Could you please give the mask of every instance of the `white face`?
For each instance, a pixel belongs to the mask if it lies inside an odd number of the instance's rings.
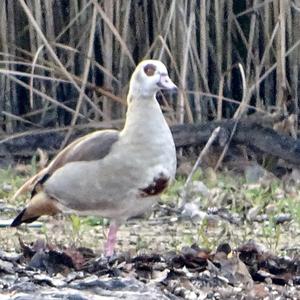
[[[137,67],[132,76],[130,87],[134,93],[134,89],[139,90],[139,94],[146,96],[154,96],[158,90],[164,89],[165,90],[174,90],[178,88],[176,86],[169,77],[167,70],[164,64],[157,60],[145,60],[140,63]]]

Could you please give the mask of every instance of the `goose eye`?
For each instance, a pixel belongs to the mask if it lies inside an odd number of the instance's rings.
[[[144,67],[144,71],[147,76],[153,76],[156,70],[156,66],[152,64],[148,64]]]

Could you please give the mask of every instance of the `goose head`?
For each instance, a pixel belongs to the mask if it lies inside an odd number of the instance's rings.
[[[133,73],[130,81],[129,94],[130,97],[139,98],[150,98],[155,97],[156,93],[160,90],[176,90],[177,88],[168,75],[167,67],[160,61],[156,60],[145,60],[140,62]]]

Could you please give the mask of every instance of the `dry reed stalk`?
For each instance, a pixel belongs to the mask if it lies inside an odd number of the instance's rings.
[[[42,14],[43,10],[41,4],[41,0],[33,0],[32,2],[31,0],[32,7],[31,5],[32,10],[32,14],[35,19],[38,26],[38,27],[42,29],[44,27],[43,24],[43,19]],[[34,31],[33,33],[35,37],[36,37],[36,47],[37,47],[42,44],[42,40],[41,36],[37,35],[34,34]]]
[[[2,52],[1,50],[0,55],[7,56],[8,53],[6,28],[7,28],[6,24],[7,24],[6,3],[6,1],[1,1],[0,4],[0,35],[1,47],[4,51]],[[0,111],[3,111],[5,108],[5,101],[4,101],[6,98],[5,93],[8,89],[9,90],[7,86],[8,82],[5,77],[0,77]],[[9,64],[9,60],[4,59],[2,62],[4,65],[6,70],[10,68]],[[3,122],[3,116],[0,116],[0,121]]]
[[[286,48],[288,48],[291,44],[292,46],[294,36],[293,27],[293,21],[292,6],[287,6],[286,9]],[[292,57],[287,57],[286,62],[287,60],[287,64],[288,64],[295,59],[295,54],[294,54],[290,56]]]
[[[264,39],[264,47],[265,47],[263,55],[260,63],[261,67],[261,69],[259,73],[261,73],[263,66],[267,69],[270,67],[271,63],[271,57],[270,53],[272,44],[274,39],[276,35],[275,35],[279,27],[279,23],[277,21],[275,27],[273,30],[271,38],[270,37],[271,28],[272,24],[271,25],[272,19],[271,21],[270,11],[272,11],[271,5],[265,1],[263,4],[264,4],[264,10],[262,15],[264,19],[263,25]],[[264,84],[265,105],[267,106],[271,104],[272,95],[271,94],[271,81],[268,77]]]
[[[111,21],[107,16],[105,12],[101,7],[96,0],[92,0],[98,12],[107,26],[108,26],[113,34],[120,44],[122,48],[122,49],[127,55],[132,65],[135,66],[135,63],[131,53],[130,52],[126,44],[120,35],[118,31],[115,27],[113,23]]]
[[[256,107],[263,108],[263,102],[260,96],[260,87],[257,83],[256,85],[255,92],[256,103]],[[255,83],[259,81],[260,71],[259,64],[255,64],[254,67],[254,81]],[[258,58],[257,59],[258,61]]]
[[[280,22],[280,61],[279,59],[280,71],[279,76],[280,84],[278,81],[278,85],[280,89],[279,91],[278,100],[277,104],[278,103],[281,105],[285,99],[283,99],[284,95],[285,92],[287,88],[286,69],[286,55],[285,57],[286,49],[286,11],[287,1],[285,0],[280,0],[280,6],[279,4],[280,14],[279,18]]]
[[[52,77],[40,75],[35,75],[37,74],[32,75],[32,73],[28,73],[8,70],[8,68],[4,69],[0,69],[2,74],[8,74],[17,75],[25,77],[31,77],[37,78],[41,80],[45,80],[61,82],[66,83],[70,83],[70,81],[62,78],[55,77],[56,73],[62,75],[59,68],[54,67],[50,68],[46,66],[34,63],[34,68],[37,69],[37,68],[41,69],[45,71],[52,71],[53,74]],[[111,99],[124,105],[125,105],[124,101],[119,97],[104,89],[91,83],[87,82],[87,87],[96,90],[100,94],[102,94]],[[2,63],[6,65],[14,65],[14,64],[27,66],[32,68],[33,63],[28,63],[20,61],[11,62],[13,61],[1,60],[0,64]],[[108,76],[113,80],[119,83],[117,79],[105,69],[92,59],[91,60],[99,70],[101,70],[104,74]],[[81,80],[78,76],[72,75],[73,79],[79,84]],[[69,47],[68,50],[73,51],[77,51]],[[58,44],[57,47],[61,47]],[[48,63],[45,60],[44,63]]]
[[[36,79],[48,81],[59,82],[64,83],[68,83],[69,81],[63,79],[52,77],[40,75],[27,73],[28,72],[12,71],[5,68],[0,68],[0,73],[2,74],[9,75],[13,75],[23,77],[27,77],[31,79],[33,78]],[[30,88],[32,87],[30,84]]]
[[[45,1],[43,2],[45,14],[44,20],[45,18],[45,29],[46,35],[51,44],[52,43],[56,40],[54,29],[55,29],[54,23],[55,24],[54,20],[56,20],[56,22],[59,22],[59,16],[56,16],[55,12],[53,10],[53,2],[51,1]],[[57,91],[57,86],[53,84],[54,85],[50,85],[50,87],[43,86],[43,90],[47,91],[46,92],[51,94],[53,98],[58,98]],[[42,124],[44,119],[47,116],[45,116],[46,110],[42,116],[41,120]],[[56,48],[53,48],[56,54],[57,54]],[[50,73],[50,77],[54,75]]]
[[[190,51],[191,37],[193,30],[195,18],[194,20],[194,14],[192,13],[194,9],[194,5],[193,5],[191,10],[191,13],[189,17],[189,23],[185,30],[186,41],[183,43],[186,45],[184,49],[183,56],[183,60],[180,77],[181,78],[181,82],[180,87],[181,85],[182,90],[179,96],[179,112],[178,116],[179,116],[178,122],[181,124],[184,123],[185,109],[188,105],[188,102],[187,97],[184,91],[186,86],[187,75],[188,65],[188,56]],[[189,113],[187,114],[188,120],[188,122],[193,122],[193,118],[189,108]],[[193,4],[195,4],[194,0]]]
[[[82,1],[36,0],[0,1],[0,108],[8,113],[0,122],[4,130],[12,132],[16,130],[19,122],[14,116],[28,115],[28,122],[43,122],[49,118],[49,111],[59,113],[61,117],[57,120],[53,114],[52,125],[69,124],[74,118],[76,99],[85,84],[86,90],[82,97],[80,122],[123,117],[125,112],[124,99],[128,81],[136,61],[151,57],[161,59],[170,66],[170,75],[185,84],[180,102],[184,105],[184,109],[170,105],[168,100],[163,98],[163,107],[167,114],[173,116],[177,115],[178,120],[205,120],[213,118],[232,117],[233,110],[224,99],[241,98],[242,90],[238,84],[240,80],[235,72],[227,73],[221,90],[220,82],[223,69],[230,70],[236,62],[245,62],[245,74],[249,88],[247,101],[253,100],[258,110],[267,111],[270,105],[281,105],[284,88],[292,95],[297,107],[296,97],[299,93],[299,55],[296,50],[299,45],[299,20],[300,0],[251,0],[177,1],[133,1],[129,0],[109,1],[88,0]],[[99,15],[94,46],[98,50],[94,58],[86,56],[86,45],[90,31],[92,15],[91,5],[95,6]],[[87,60],[90,60],[90,73],[85,83],[82,78]],[[28,102],[34,103],[35,111],[45,110],[43,114],[27,114],[30,110]],[[30,90],[27,81],[32,88],[31,95],[27,96],[23,89]],[[45,51],[38,50],[41,45],[45,46]],[[16,80],[21,80],[23,85],[19,86]],[[23,9],[26,4],[30,14]],[[63,66],[53,57],[53,52]],[[67,110],[58,103],[63,104],[71,110]],[[45,95],[51,98],[53,102],[48,101]],[[244,102],[244,107],[251,107]],[[238,11],[242,7],[246,8],[242,11]]]
[[[10,69],[10,65],[16,65],[26,67],[32,67],[32,62],[25,62],[27,61],[17,60],[13,61],[4,59],[5,60],[0,60],[0,64],[5,64],[3,65],[7,66],[7,69]],[[55,70],[51,68],[41,64],[35,63],[35,69],[41,69],[45,71],[52,71]],[[31,73],[26,73],[29,74]],[[1,52],[0,54],[1,56]]]
[[[44,5],[43,1],[37,0],[33,0],[31,4],[32,12],[35,19],[39,27],[44,31],[46,31],[48,21],[49,17],[49,13],[46,7],[46,18],[43,17]],[[42,44],[42,40],[40,36],[35,34],[33,27],[31,33],[33,37],[33,48],[31,48],[31,53],[34,53],[36,51],[41,52],[42,58],[45,54],[41,50],[39,51]],[[31,106],[35,105],[36,109],[41,107],[46,108],[50,103],[44,103],[40,97],[36,97],[33,101],[33,93],[30,89],[30,97],[29,102]],[[35,88],[39,90],[45,94],[48,94],[48,91],[44,81],[36,81],[35,84]],[[45,117],[45,111],[41,116],[41,120],[35,120],[41,122]],[[30,82],[31,89],[33,86],[33,82]],[[56,98],[55,95],[51,94],[53,98]],[[32,68],[32,73],[34,70],[34,65]],[[42,75],[45,73],[41,70]],[[51,25],[53,29],[53,24],[51,24]]]
[[[78,20],[86,11],[92,3],[92,0],[89,0],[80,10],[76,9],[76,1],[74,1],[74,5],[70,5],[71,13],[72,18],[71,19],[68,23],[56,37],[55,39],[58,41],[68,30],[70,30],[72,31],[73,28],[80,27],[79,23],[78,25]],[[70,36],[74,35],[71,33]],[[73,40],[70,40],[70,44],[72,41]]]
[[[281,56],[284,55],[282,51],[285,46],[281,45],[284,43],[285,45],[285,36],[283,41],[282,39],[283,37],[282,29],[285,28],[284,11],[282,11],[282,4],[281,0],[278,1],[280,2],[274,2],[274,15],[278,17],[280,26],[279,33],[277,36],[276,41],[276,59],[278,63],[277,62],[276,73],[276,105],[281,108],[283,104],[283,98],[284,94],[283,87],[286,84],[282,81],[286,79],[285,78],[284,74],[283,67],[285,63],[285,59]]]
[[[217,120],[221,120],[222,118],[222,114],[223,100],[223,96],[222,98],[223,94],[224,82],[224,76],[226,75],[222,74],[221,79],[219,85],[219,90],[217,102]]]
[[[206,1],[201,1],[200,4],[200,51],[200,55],[203,72],[204,76],[207,77],[208,67],[208,63],[207,44],[207,25],[206,6]]]
[[[32,91],[39,96],[52,103],[73,114],[75,113],[75,111],[67,106],[66,106],[58,101],[40,91],[34,88],[32,88]],[[27,89],[31,89],[29,85],[14,77],[15,76],[8,75],[11,80],[17,83],[21,86]],[[84,119],[87,119],[85,115],[79,114],[80,117]]]
[[[120,97],[116,96],[110,92],[89,82],[86,82],[87,86],[93,89],[98,91],[99,93],[104,95],[112,100],[116,101],[120,103],[125,104],[124,103]],[[86,56],[82,56],[86,59],[89,59],[95,66],[98,69],[104,74],[116,82],[119,83],[119,81],[116,77],[111,74],[109,70],[106,69],[97,63],[93,58],[89,58],[85,55]],[[51,71],[62,76],[63,76],[61,69],[55,66],[48,63],[50,62],[43,60],[41,61],[45,64],[49,64],[52,68],[45,67],[47,66],[39,65],[38,64],[35,66],[45,70],[46,71]],[[79,51],[76,49],[55,43],[53,43],[56,47],[67,50],[67,51],[74,52],[78,53]],[[73,78],[78,84],[82,82],[81,81],[80,77],[70,74]],[[31,66],[33,64],[31,63],[19,63],[27,66]],[[69,80],[61,79],[57,79],[57,80],[65,82],[71,82]],[[70,59],[69,62],[71,63]]]
[[[232,21],[233,11],[233,0],[227,0],[226,4],[227,6],[227,22],[226,41],[226,55],[225,53],[226,59],[226,70],[229,70],[231,67],[233,63],[232,62],[232,43],[233,43],[232,38],[232,34],[233,26],[232,28],[233,19]],[[226,83],[229,90],[230,88],[230,84],[232,79],[231,74],[230,72],[226,81]]]
[[[35,76],[34,77],[34,72],[37,60],[41,51],[43,50],[44,46],[45,45],[41,45],[38,49],[34,57],[32,64],[31,72],[30,85],[30,96],[29,101],[31,109],[33,109],[33,90],[32,92],[33,84],[33,80]]]
[[[97,16],[96,9],[94,6],[93,11],[93,12],[91,28],[88,46],[87,57],[88,57],[85,66],[83,75],[81,88],[79,96],[76,107],[75,114],[74,114],[72,119],[70,128],[67,133],[62,143],[61,148],[61,149],[65,147],[67,143],[73,132],[73,128],[76,123],[80,110],[83,100],[83,96],[85,91],[87,79],[88,79],[88,75],[90,68],[90,59],[88,58],[92,57],[93,53],[93,48],[95,36],[96,20]]]
[[[6,10],[7,8],[6,22],[8,35],[7,42],[14,44],[16,43],[16,34],[15,21],[14,23],[15,18],[15,14],[14,5],[13,1],[9,1],[8,0]],[[4,107],[6,111],[12,114],[18,114],[17,109],[17,98],[16,87],[15,83],[11,82],[10,81],[9,86],[10,94],[11,100],[6,102]],[[10,133],[14,131],[16,124],[14,120],[13,120],[9,117],[7,117],[6,124],[6,131]],[[14,57],[15,55],[15,51],[14,49],[9,51]],[[14,66],[11,66],[12,70],[16,70]],[[12,22],[8,21],[10,20],[14,20]]]
[[[238,64],[239,69],[241,74],[243,87],[243,96],[239,107],[235,113],[233,119],[235,119],[235,122],[230,135],[217,162],[214,168],[215,172],[220,166],[229,148],[229,146],[233,137],[235,133],[240,119],[244,113],[250,98],[248,94],[247,87],[246,78],[244,70],[241,64]]]
[[[249,45],[246,37],[236,17],[234,16],[232,17],[233,21],[233,22],[235,26],[235,28],[241,39],[241,40],[243,43],[246,49],[249,49]],[[250,56],[250,58],[254,61],[253,53],[252,52],[248,52]]]
[[[62,72],[71,82],[79,93],[80,93],[80,88],[74,80],[70,73],[69,73],[60,60],[56,54],[54,50],[48,41],[35,20],[31,12],[26,4],[24,0],[18,0],[27,16],[31,24],[35,29],[42,40],[45,46],[54,60],[60,68]],[[102,111],[96,106],[94,104],[85,94],[84,96],[85,100],[99,113],[102,115]]]
[[[200,33],[200,43],[199,47],[200,55],[200,62],[198,66],[192,63],[193,73],[198,73],[198,70],[200,70],[202,78],[206,81],[207,76],[208,72],[208,48],[207,44],[208,34],[207,8],[207,4],[206,1],[200,1],[200,8],[199,6],[200,14],[199,19]],[[201,97],[198,97],[200,98],[194,100],[195,106],[195,110],[196,120],[201,122],[202,120],[202,110]],[[203,84],[201,84],[201,80],[197,80],[196,83],[199,83],[195,86],[196,90],[197,90],[202,88]],[[193,54],[193,55],[197,61],[197,55]],[[194,51],[194,47],[193,47],[193,53]],[[201,68],[198,67],[201,65]]]
[[[193,112],[194,122],[201,122],[202,120],[202,115],[201,98],[200,94],[195,94],[194,97],[193,101],[194,105],[194,109],[191,109],[192,114]],[[193,62],[199,58],[200,57],[195,57],[193,54],[193,61],[191,58],[191,63],[192,61],[190,68],[191,68],[190,72],[194,74],[198,74],[199,73],[199,69],[197,65],[198,64]],[[195,77],[195,79],[193,83],[193,89],[196,90],[201,90],[202,88],[201,79],[200,75],[199,77]],[[187,96],[187,99],[190,99],[189,98],[186,92],[185,92]]]
[[[28,29],[29,38],[30,42],[30,48],[29,50],[35,53],[37,50],[38,46],[37,38],[39,38],[35,33],[34,28],[31,26],[29,26]],[[34,6],[34,1],[28,1],[28,6],[33,13],[35,11]]]
[[[39,109],[32,110],[24,114],[20,115],[20,117],[24,118],[22,119],[30,118],[30,117],[42,114],[44,112],[45,108],[41,108]],[[66,105],[70,104],[72,100],[71,99],[69,100],[64,102],[65,106]],[[46,111],[50,111],[52,109],[51,106],[48,106],[46,109]]]
[[[113,55],[111,55],[111,52],[115,50],[113,46],[113,35],[111,31],[106,24],[103,24],[103,30],[102,28],[103,36],[102,49],[103,65],[105,69],[110,70],[112,74],[113,72]],[[102,108],[104,115],[104,120],[109,120],[109,117],[110,119],[112,113],[111,109],[112,109],[111,103],[107,97],[103,97],[102,102],[103,108]],[[113,22],[113,16],[114,6],[112,2],[110,1],[105,1],[104,4],[104,10],[106,14],[108,19],[112,22]],[[104,79],[104,85],[111,88],[112,87],[112,83],[110,78],[106,77]]]
[[[240,105],[240,101],[230,98],[223,96],[217,95],[215,94],[198,91],[191,91],[189,90],[185,92],[189,95],[198,95],[196,94],[203,96],[215,99],[218,101],[220,99],[222,99],[222,101],[238,105]],[[258,108],[255,106],[248,104],[244,103],[245,107],[246,107],[255,111],[267,114],[268,113],[266,110]]]
[[[167,40],[167,36],[170,34],[171,26],[172,22],[174,18],[176,5],[176,1],[173,0],[171,3],[170,9],[168,11],[168,15],[164,24],[163,23],[163,28],[162,32],[163,32],[162,38],[165,40]],[[161,60],[163,56],[164,52],[164,51],[166,49],[162,48],[157,58]]]
[[[296,127],[295,129],[296,133],[298,132],[299,108],[298,100],[300,95],[299,74],[300,58],[300,53],[299,51],[295,51],[293,55],[293,58],[291,63],[292,65],[292,76],[293,78],[292,83],[293,89],[292,93],[294,101],[295,109],[295,121]],[[299,41],[300,39],[300,31],[298,30],[292,30],[294,28],[300,28],[300,1],[297,1],[297,6],[296,3],[292,3],[292,7],[290,8],[290,12],[291,16],[288,18],[291,22],[291,24],[289,29],[291,30],[290,36],[291,36],[291,41],[289,41],[289,47],[292,43],[292,41]]]
[[[125,12],[122,17],[122,23],[120,24],[121,28],[120,27],[121,37],[123,41],[127,42],[129,32],[128,31],[130,14],[130,10],[132,2],[131,0],[126,1],[128,2],[123,3],[120,9]],[[120,54],[119,65],[119,74],[118,79],[119,77],[123,83],[124,79],[124,78],[128,78],[128,72],[125,68],[125,56],[124,51],[120,51],[119,56]],[[119,91],[121,88],[119,83],[119,85]]]
[[[174,13],[174,19],[173,19],[170,31],[173,38],[176,38],[176,42],[177,46],[174,50],[174,54],[175,65],[178,66],[177,70],[179,70],[178,77],[179,86],[180,90],[180,94],[182,89],[181,82],[182,70],[184,66],[181,64],[177,64],[177,62],[182,62],[184,56],[183,51],[185,48],[185,41],[186,33],[184,32],[186,28],[185,19],[183,19],[184,11],[185,11],[186,1],[176,1],[176,7]],[[179,94],[177,100],[175,110],[177,123],[183,117],[181,116],[184,112],[184,95]],[[162,44],[165,48],[169,50],[170,55],[172,55],[172,43],[169,48],[166,41],[161,37]],[[181,26],[174,26],[174,20],[178,20]]]
[[[234,114],[233,119],[239,120],[244,113],[247,107],[247,104],[249,104],[250,98],[248,94],[247,84],[245,72],[243,67],[239,62],[238,66],[241,76],[242,80],[243,92],[243,96],[239,107],[235,113]]]
[[[1,111],[2,114],[9,117],[10,118],[23,123],[28,124],[34,127],[42,128],[42,126],[40,125],[27,120],[20,116],[16,115],[10,113],[5,111]]]
[[[253,52],[255,44],[255,30],[257,27],[256,19],[257,19],[256,15],[254,12],[251,16],[250,27],[250,29],[248,41],[247,58],[246,61],[246,69],[247,79],[245,80],[249,81],[251,76],[251,57],[255,58]],[[254,0],[253,2],[253,6],[256,7],[257,5],[257,0]],[[254,60],[252,62],[255,66],[256,61]]]
[[[275,69],[276,71],[277,63],[276,61],[261,77],[260,75],[259,81],[255,83],[249,87],[249,95],[250,97],[255,90],[258,83],[259,86]],[[300,47],[300,39],[297,41],[286,51],[285,56],[286,57],[290,55],[292,53],[299,47]]]
[[[217,120],[222,120],[222,116],[223,100],[226,100],[232,103],[240,104],[238,109],[235,113],[233,117],[235,119],[237,118],[239,114],[240,114],[247,108],[251,107],[246,99],[246,92],[247,88],[245,73],[242,65],[240,63],[234,65],[221,76],[221,79],[219,85],[219,90],[217,98]],[[239,70],[241,75],[242,81],[243,91],[243,97],[241,101],[241,102],[234,100],[230,100],[227,98],[223,98],[223,93],[225,78],[231,74],[233,69],[237,67]]]
[[[270,53],[272,49],[272,46],[278,30],[279,28],[279,22],[277,22],[274,27],[272,32],[271,37],[265,36],[265,45],[263,54],[259,64],[259,72],[260,74],[263,69],[264,68],[268,68],[270,65]]]
[[[246,15],[250,13],[252,13],[259,9],[264,7],[264,6],[274,2],[275,1],[279,1],[277,0],[262,0],[262,3],[258,4],[255,6],[253,6],[237,14],[236,13],[236,18],[240,18],[242,16]],[[250,1],[251,3],[251,0]]]
[[[191,74],[197,74],[197,76],[194,76],[194,89],[197,90],[197,87],[207,92],[211,91],[210,90],[210,87],[208,81],[208,74],[205,75],[200,58],[198,54],[199,52],[194,42],[193,44],[192,42],[191,47],[192,53],[191,64],[195,71]],[[200,103],[196,104],[201,112],[201,116],[197,116],[197,119],[203,121],[207,120],[207,112],[206,114],[207,109],[206,108],[208,102],[211,107],[212,105],[212,101],[210,101],[211,99],[206,100],[204,104],[203,98],[202,98]],[[214,108],[211,110],[214,111]]]
[[[100,94],[102,94],[117,102],[121,103],[123,105],[125,104],[123,100],[119,97],[104,89],[88,82],[87,81],[87,86],[91,89],[95,90],[96,91]],[[48,61],[42,60],[43,63],[48,64],[52,67],[51,68],[38,64],[34,67],[42,69],[46,71],[52,71],[56,73],[54,74],[58,74],[62,75],[60,69],[48,63]],[[51,80],[59,82],[69,82],[71,81],[63,79],[52,77],[53,78],[42,76],[34,75],[35,78],[38,78],[44,80]],[[15,71],[9,71],[5,72],[4,70],[0,73],[7,74],[11,74],[20,75],[24,77],[28,77],[31,75],[29,74],[23,73]],[[117,81],[117,79],[111,75],[108,71],[99,65],[100,64],[95,63],[95,64],[102,72],[108,76],[110,76],[112,79]],[[6,63],[13,64],[18,64],[26,66],[32,66],[32,63],[21,62],[15,61],[17,62],[9,62],[9,61]],[[73,78],[78,84],[81,83],[81,78],[77,77],[79,76],[72,75]],[[78,51],[69,47],[67,49],[70,51]],[[60,47],[59,45],[56,46]]]
[[[222,0],[214,0],[215,21],[216,41],[216,55],[217,59],[216,64],[216,69],[218,72],[218,78],[220,78],[221,77],[223,60],[223,26],[222,26],[224,19],[223,12],[224,14],[224,1]]]

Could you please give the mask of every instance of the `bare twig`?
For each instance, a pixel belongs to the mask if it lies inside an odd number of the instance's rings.
[[[187,195],[187,191],[191,182],[192,178],[195,173],[197,169],[201,164],[204,156],[207,155],[208,152],[212,144],[215,140],[217,137],[219,133],[221,128],[220,127],[216,127],[218,128],[215,128],[211,135],[206,144],[200,153],[186,181],[183,188],[183,192],[181,202],[179,206],[182,207],[185,203],[187,201],[186,197]]]

